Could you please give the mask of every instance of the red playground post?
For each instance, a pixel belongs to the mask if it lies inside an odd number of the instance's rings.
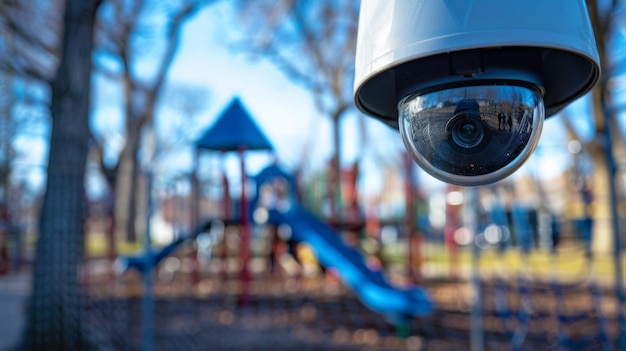
[[[5,216],[4,209],[3,211],[2,218],[0,224],[0,275],[5,275],[9,273],[9,265],[8,244],[8,232],[7,228],[8,224],[8,216]]]
[[[198,151],[196,150],[193,167],[190,176],[191,186],[193,190],[191,197],[191,207],[192,209],[190,219],[191,224],[192,222],[192,227],[197,227],[200,222],[200,184],[197,172],[198,170]],[[197,292],[197,288],[200,281],[198,255],[197,244],[194,240],[194,244],[190,253],[189,254],[189,258],[191,261],[191,273],[190,277],[191,283],[191,289],[193,293]]]
[[[238,302],[240,306],[245,306],[249,304],[249,289],[250,274],[248,264],[250,257],[250,224],[248,220],[248,207],[246,193],[246,174],[244,153],[245,148],[241,147],[239,150],[241,169],[241,192],[240,209],[240,237],[241,241],[240,252],[240,258],[242,266],[240,274],[241,290]]]
[[[406,200],[405,223],[405,229],[408,241],[408,256],[407,263],[408,267],[407,272],[409,282],[415,284],[421,280],[421,257],[420,253],[421,247],[419,239],[415,230],[415,187],[413,179],[413,173],[414,163],[410,155],[407,152],[403,153],[403,158],[405,166],[405,194]]]
[[[459,227],[458,220],[460,205],[455,203],[451,203],[446,199],[446,222],[444,230],[444,239],[449,255],[449,270],[450,277],[454,279],[458,278],[458,260],[458,249],[455,234]],[[458,191],[457,187],[449,184],[446,189],[446,198],[452,191]]]
[[[231,212],[230,189],[228,178],[226,174],[225,168],[222,164],[222,199],[221,203],[222,207],[222,220],[224,224],[228,223],[231,219]],[[226,230],[220,246],[221,278],[223,282],[227,281],[228,277],[227,263],[228,253],[228,248],[226,236]],[[224,155],[222,153],[222,163],[224,159]]]

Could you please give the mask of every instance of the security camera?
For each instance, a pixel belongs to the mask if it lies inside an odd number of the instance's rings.
[[[503,179],[517,170],[532,153],[538,142],[544,119],[557,113],[568,104],[590,90],[598,80],[600,73],[598,53],[584,0],[472,0],[362,0],[360,14],[356,53],[354,95],[357,108],[399,130],[405,145],[415,161],[427,172],[442,181],[463,186],[485,185]]]

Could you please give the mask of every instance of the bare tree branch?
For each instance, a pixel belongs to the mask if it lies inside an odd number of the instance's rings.
[[[59,14],[61,13],[60,8],[64,3],[61,1],[51,1],[46,4],[46,8],[42,8],[42,4],[27,0],[23,1],[11,0],[5,0],[0,7],[0,17],[8,30],[17,36],[21,38],[27,43],[44,51],[53,56],[58,56],[59,52],[59,36],[54,34],[59,32],[61,23]]]
[[[107,180],[117,196],[116,202],[122,196],[128,197],[128,208],[120,208],[115,222],[126,227],[127,238],[134,241],[134,216],[136,209],[135,192],[137,188],[139,174],[137,157],[142,140],[143,132],[152,128],[157,101],[165,83],[167,75],[179,48],[182,29],[187,20],[211,1],[185,0],[174,4],[155,1],[133,0],[129,1],[119,0],[110,0],[109,5],[101,14],[98,38],[100,58],[108,60],[109,64],[114,57],[119,64],[119,71],[102,63],[98,64],[98,71],[109,78],[118,80],[122,87],[123,101],[125,142],[117,157],[117,163],[107,169],[102,157],[103,151],[99,150],[97,155],[104,172],[109,174]],[[135,70],[145,57],[146,48],[157,51],[158,56],[151,56],[150,60],[157,62],[153,71],[149,74]],[[164,21],[149,22],[149,16],[158,13],[158,17],[166,18],[164,30],[160,30]],[[99,148],[103,148],[103,140],[96,140]],[[156,34],[164,36],[159,38]]]
[[[334,154],[331,160],[331,165],[334,181],[331,197],[331,216],[341,215],[340,184],[341,176],[339,120],[352,105],[351,89],[353,76],[352,71],[356,41],[356,33],[358,17],[358,1],[319,1],[267,0],[249,1],[241,0],[237,2],[242,25],[247,35],[240,47],[247,48],[248,52],[266,58],[284,72],[286,76],[310,90],[317,109],[333,122],[333,136]]]
[[[65,2],[59,0],[44,2],[29,0],[20,1],[8,0],[0,3],[0,31],[5,34],[0,40],[0,46],[4,46],[4,50],[0,51],[0,68],[7,71],[11,71],[18,75],[49,82],[52,78],[56,69],[60,44],[61,18],[61,7]]]

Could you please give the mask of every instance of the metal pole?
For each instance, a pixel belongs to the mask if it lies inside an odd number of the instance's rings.
[[[153,176],[151,170],[147,172],[148,210],[146,215],[147,219],[146,232],[144,236],[145,261],[144,282],[143,313],[143,351],[151,351],[153,348],[153,334],[154,312],[153,281],[153,271],[154,261],[151,243],[151,231],[150,220],[154,211],[154,207],[152,193],[152,184]]]
[[[606,133],[605,158],[606,156],[609,190],[609,197],[611,212],[611,224],[613,243],[614,268],[615,280],[615,291],[618,304],[618,322],[619,326],[618,345],[620,350],[626,350],[626,319],[624,311],[624,303],[626,299],[623,287],[623,279],[622,256],[618,209],[617,186],[615,179],[617,172],[617,165],[614,158],[613,149],[612,123],[613,117],[612,113],[604,103],[603,109],[606,122],[605,128]]]
[[[465,214],[466,224],[473,234],[472,252],[471,259],[471,284],[472,290],[470,303],[471,307],[470,326],[470,351],[482,351],[485,349],[484,340],[483,315],[483,307],[481,283],[479,268],[478,264],[480,254],[480,250],[476,238],[479,232],[478,213],[478,191],[476,187],[466,188]]]

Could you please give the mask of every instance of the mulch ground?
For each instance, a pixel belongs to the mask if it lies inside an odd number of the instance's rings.
[[[241,284],[236,278],[223,281],[216,277],[206,278],[193,290],[185,277],[155,284],[154,292],[152,331],[148,336],[143,321],[145,301],[142,296],[141,278],[130,275],[112,282],[91,282],[87,313],[94,328],[111,342],[114,348],[120,350],[140,350],[148,339],[155,350],[470,350],[472,288],[468,281],[427,280],[423,283],[435,300],[436,310],[428,317],[413,318],[408,326],[399,328],[384,317],[365,308],[352,292],[335,282],[319,277],[298,280],[257,277],[249,286],[249,298],[244,304],[240,298]],[[484,331],[484,341],[486,350],[599,350],[613,342],[617,331],[615,301],[611,291],[598,289],[588,283],[566,287],[519,281],[500,281],[489,279],[481,284],[482,307],[479,311]]]

